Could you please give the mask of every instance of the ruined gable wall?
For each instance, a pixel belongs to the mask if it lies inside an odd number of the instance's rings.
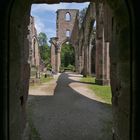
[[[66,31],[68,30],[70,31],[70,35],[71,35],[74,25],[75,21],[78,11],[79,10],[71,9],[59,9],[57,12],[57,30],[58,44],[60,44],[60,45],[67,39],[66,35]],[[66,21],[65,17],[67,12],[68,13],[69,13],[71,17],[70,21]]]

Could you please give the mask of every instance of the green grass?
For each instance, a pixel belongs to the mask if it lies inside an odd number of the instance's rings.
[[[41,84],[42,83],[46,83],[52,80],[54,78],[52,77],[46,77],[46,79],[43,75],[40,79]]]
[[[87,77],[83,77],[81,80],[81,82],[83,82],[91,83],[89,86],[89,87],[95,94],[106,102],[106,103],[111,104],[111,87],[110,86],[106,86],[96,85],[95,82],[95,77],[89,77],[91,76]]]
[[[30,83],[30,88],[35,88],[44,83],[51,82],[49,81],[53,80],[53,77],[46,77],[46,78],[43,76],[41,76],[40,81],[36,83]]]

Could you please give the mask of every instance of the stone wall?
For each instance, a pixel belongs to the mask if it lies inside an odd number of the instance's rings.
[[[113,131],[113,140],[136,140],[136,136],[139,140],[139,126],[135,124],[139,122],[139,114],[138,116],[139,108],[139,82],[135,80],[139,78],[139,70],[136,69],[136,63],[140,60],[134,55],[139,54],[139,33],[135,34],[140,24],[138,20],[136,20],[136,14],[137,14],[138,8],[133,5],[134,3],[138,4],[139,3],[131,0],[113,0],[107,0],[107,4],[109,5],[113,12],[112,22],[111,29],[113,33],[111,38],[110,47],[111,84],[112,92],[113,96],[112,100],[113,106],[113,120],[114,124]],[[27,38],[28,31],[27,27],[29,23],[30,9],[31,4],[30,1],[22,0],[24,1],[2,0],[0,7],[1,23],[0,29],[1,39],[0,37],[1,45],[1,60],[1,84],[1,106],[3,120],[3,124],[2,139],[7,140],[9,136],[11,140],[22,140],[25,128],[26,128],[26,121],[25,108],[27,95],[29,75],[29,65],[27,61],[28,54],[27,50],[28,42]],[[53,3],[57,3],[61,1],[57,0],[35,0],[34,2],[39,3],[44,2]],[[79,2],[79,0],[72,0]],[[134,71],[133,75],[129,75],[133,73]],[[133,66],[133,69],[130,67]],[[139,19],[138,15],[137,19]]]
[[[131,118],[130,109],[130,33],[129,16],[127,10],[127,8],[124,1],[115,1],[114,3],[110,2],[109,1],[110,6],[113,11],[112,24],[112,38],[110,46],[110,60],[111,64],[110,69],[112,95],[113,113],[113,120],[114,124],[113,128],[114,134],[114,140],[125,140],[130,139],[130,116]]]
[[[70,38],[70,45],[71,43],[74,48],[75,54],[75,66],[76,72],[78,72],[79,64],[78,50],[79,42],[79,11],[76,13],[74,25],[72,31]]]
[[[60,48],[59,48],[57,43],[58,39],[57,37],[54,37],[50,39],[51,47],[51,62],[52,70],[54,70],[54,72],[58,73],[59,71],[60,59],[59,61],[60,57],[59,59],[60,53],[59,55],[60,51]]]
[[[29,31],[29,37],[28,35],[29,43],[29,60],[31,71],[30,75],[32,79],[33,78],[39,78],[41,68],[40,67],[41,64],[40,61],[41,60],[40,55],[39,46],[37,36],[37,32],[35,26],[34,17],[30,16],[30,23],[28,27]],[[35,73],[36,71],[36,75]]]
[[[72,33],[72,31],[74,27],[76,17],[78,13],[78,10],[74,9],[61,9],[57,10],[57,25],[56,30],[57,28],[57,33],[58,43],[61,48],[61,45],[67,41],[68,40],[69,40]],[[66,17],[67,12],[70,16],[70,21],[69,19],[67,22]],[[66,35],[66,31],[69,31],[70,35],[68,38]]]
[[[93,25],[95,21],[96,15],[95,7],[95,3],[91,3],[88,8],[86,12],[86,14],[83,20],[83,22],[80,29],[79,34],[79,59],[80,63],[78,64],[80,64],[79,71],[80,72],[85,76],[90,75],[91,73],[90,67],[91,65],[91,61],[90,56],[91,50],[90,46],[91,48],[90,39],[91,41],[90,37],[93,29]]]
[[[60,71],[61,59],[61,48],[64,43],[69,42],[73,46],[75,50],[75,55],[77,50],[77,42],[78,28],[78,13],[79,11],[75,9],[59,9],[58,11],[57,9],[56,31],[57,35],[58,36],[51,39],[51,64],[56,73]],[[77,60],[78,56],[76,54],[74,59]],[[69,19],[66,19],[66,14],[68,14]],[[78,62],[76,61],[75,63],[77,69]],[[69,36],[67,36],[67,31],[69,32]],[[56,37],[57,39],[57,40],[55,39]],[[75,31],[75,35],[74,33]]]
[[[30,20],[30,3],[26,3],[25,1],[21,2],[19,1],[15,3],[13,3],[12,8],[10,12],[9,27],[8,25],[9,31],[9,47],[8,45],[9,51],[9,78],[9,91],[8,96],[9,100],[9,125],[8,123],[9,131],[9,136],[11,140],[20,140],[25,136],[23,136],[27,126],[26,123],[26,103],[28,95],[29,82],[30,72],[30,66],[28,62],[29,56],[29,43],[28,39],[29,33],[28,27]]]
[[[109,31],[111,24],[110,19],[112,18],[111,11],[109,7],[104,3],[100,3],[96,2],[96,83],[98,84],[105,85],[109,85],[110,83],[110,65],[109,50],[110,40],[112,31],[110,29]]]

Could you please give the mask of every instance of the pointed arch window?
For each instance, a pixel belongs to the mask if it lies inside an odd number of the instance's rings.
[[[66,37],[70,37],[70,30],[66,30]]]
[[[70,13],[67,12],[65,16],[65,20],[68,21],[72,20],[71,19],[71,17]]]

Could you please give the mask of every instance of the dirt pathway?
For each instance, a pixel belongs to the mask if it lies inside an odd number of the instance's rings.
[[[48,85],[42,85],[48,87],[51,89],[46,88],[41,94],[41,88],[35,90],[37,91],[30,90],[28,104],[29,102],[29,107],[32,111],[32,119],[35,126],[40,135],[42,140],[112,140],[111,133],[111,117],[112,119],[111,110],[111,105],[104,103],[101,99],[96,96],[87,88],[87,84],[79,82],[81,75],[69,73],[64,73],[59,76],[58,81],[54,80],[55,86]],[[51,90],[51,95],[50,93]]]

